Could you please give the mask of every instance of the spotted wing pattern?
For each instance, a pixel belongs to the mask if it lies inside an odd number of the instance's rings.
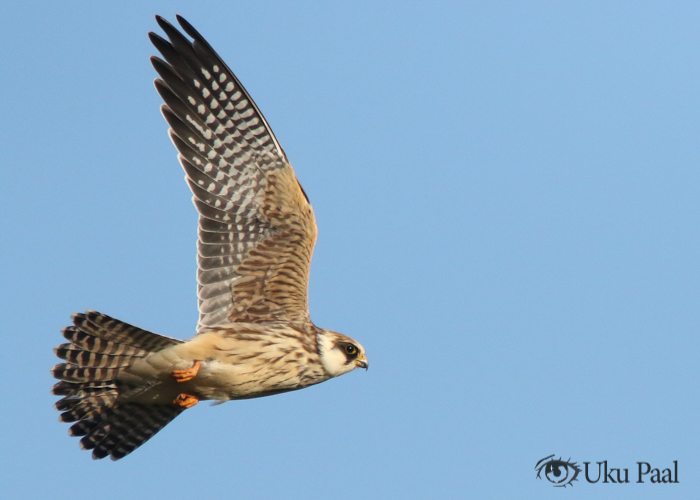
[[[260,111],[236,77],[201,35],[186,21],[178,15],[179,23],[192,42],[161,17],[156,18],[169,40],[150,32],[149,37],[164,59],[152,57],[152,63],[160,77],[154,84],[165,103],[161,110],[170,127],[170,136],[178,152],[199,216],[198,266],[199,329],[232,321],[264,322],[269,321],[308,321],[307,290],[309,268],[316,236],[316,225],[312,209],[283,151]]]

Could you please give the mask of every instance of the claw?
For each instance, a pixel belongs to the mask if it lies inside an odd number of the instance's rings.
[[[201,365],[201,361],[195,361],[194,365],[190,368],[182,370],[173,370],[171,374],[176,380],[178,382],[186,382],[194,378],[197,374]]]
[[[172,403],[186,409],[194,406],[200,401],[197,397],[192,395],[181,393]]]

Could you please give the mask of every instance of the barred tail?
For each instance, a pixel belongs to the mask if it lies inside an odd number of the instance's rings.
[[[98,459],[110,456],[114,461],[122,458],[145,442],[183,411],[182,407],[174,405],[150,405],[117,402],[120,392],[131,389],[117,381],[117,375],[136,360],[182,341],[143,330],[94,311],[72,315],[74,325],[63,329],[62,333],[69,342],[58,346],[54,349],[57,356],[66,362],[53,366],[52,375],[60,380],[52,389],[54,395],[65,396],[54,405],[61,413],[60,422],[77,422],[69,429],[72,436],[83,436],[80,442],[82,449],[93,449],[93,458]]]

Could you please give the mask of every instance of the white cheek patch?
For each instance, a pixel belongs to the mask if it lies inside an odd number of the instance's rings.
[[[347,358],[340,348],[336,347],[332,339],[325,335],[321,334],[318,336],[320,351],[320,355],[322,364],[327,373],[332,377],[338,376],[348,372],[355,368],[355,364],[352,362],[348,363]]]

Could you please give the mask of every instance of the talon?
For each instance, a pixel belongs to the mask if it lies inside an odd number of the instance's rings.
[[[200,401],[197,397],[192,395],[181,393],[172,403],[186,409],[194,406]]]
[[[176,380],[178,382],[186,382],[194,378],[197,374],[201,365],[201,361],[195,361],[194,365],[191,368],[182,370],[173,370],[171,374]]]

